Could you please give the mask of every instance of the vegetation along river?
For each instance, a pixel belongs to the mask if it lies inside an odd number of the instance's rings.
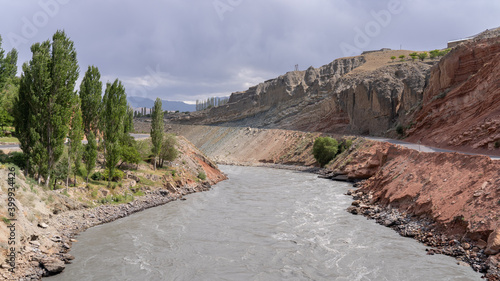
[[[351,204],[351,197],[343,195],[351,185],[318,178],[312,174],[265,168],[220,166],[230,179],[214,186],[212,190],[187,196],[187,201],[177,201],[138,213],[117,221],[89,229],[78,237],[79,242],[74,244],[71,252],[76,258],[62,274],[45,280],[296,280],[480,280],[480,274],[473,272],[469,267],[459,266],[454,258],[441,255],[427,256],[424,246],[411,239],[402,237],[395,232],[363,217],[349,214],[344,210]]]

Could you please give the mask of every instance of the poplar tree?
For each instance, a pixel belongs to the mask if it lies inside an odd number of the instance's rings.
[[[23,105],[27,105],[23,111],[26,116],[16,113],[15,123],[21,127],[15,131],[20,133],[23,142],[22,149],[29,157],[31,162],[36,165],[39,179],[41,175],[45,175],[45,185],[49,185],[51,173],[63,152],[64,142],[69,130],[69,121],[75,107],[76,99],[75,85],[79,71],[74,44],[66,35],[64,31],[57,31],[52,38],[52,43],[48,40],[42,43],[36,43],[31,46],[32,60],[23,65],[23,73],[21,77],[21,83],[19,97],[16,103],[16,109],[21,109]],[[21,130],[28,132],[23,134]]]
[[[21,75],[19,94],[17,99],[14,104],[14,123],[17,136],[20,142],[20,147],[26,156],[26,175],[30,171],[37,174],[38,183],[40,183],[42,174],[45,174],[44,167],[46,162],[44,150],[41,140],[44,125],[42,113],[43,109],[42,97],[48,95],[51,87],[50,66],[51,61],[50,54],[50,42],[46,41],[42,43],[36,43],[31,46],[32,57],[31,61],[23,64],[23,71]]]
[[[82,141],[83,137],[82,118],[82,113],[79,104],[76,104],[74,113],[71,120],[71,126],[68,138],[69,139],[68,146],[68,172],[71,171],[71,164],[75,165],[73,171],[75,184],[76,186],[76,175],[78,172],[80,167],[82,155]],[[66,187],[68,187],[69,181],[69,172],[66,180]]]
[[[122,138],[124,131],[124,121],[127,109],[127,104],[125,90],[121,82],[117,78],[113,84],[107,82],[105,93],[103,99],[103,107],[101,112],[103,136],[105,149],[105,156],[106,166],[109,171],[109,186],[112,177],[113,177],[115,168],[120,158],[120,141]]]
[[[162,103],[160,98],[157,98],[152,109],[151,116],[152,120],[150,133],[153,147],[152,146],[152,151],[154,158],[154,170],[156,170],[156,166],[157,158],[161,150],[162,143],[163,139],[163,128],[164,130],[163,121],[163,116]]]
[[[85,164],[86,172],[87,170],[86,182],[88,185],[88,180],[89,176],[92,172],[95,167],[97,156],[97,148],[96,139],[94,133],[90,131],[87,137],[87,143],[85,146],[85,150],[83,155],[83,159]]]
[[[90,131],[94,131],[94,136],[98,134],[99,114],[101,106],[102,87],[102,83],[100,80],[101,76],[99,71],[97,67],[93,66],[89,66],[81,83],[80,88],[80,95],[82,116],[83,122],[83,126],[86,137],[88,138]]]
[[[132,107],[129,106],[131,105],[127,105],[127,109],[125,118],[124,123],[124,133],[127,134],[133,131],[134,127],[133,120],[134,116],[134,112]]]

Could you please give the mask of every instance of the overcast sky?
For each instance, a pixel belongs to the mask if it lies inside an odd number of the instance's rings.
[[[160,97],[167,100],[192,101],[213,96],[227,96],[232,92],[245,90],[251,86],[293,70],[296,63],[302,71],[310,66],[319,67],[338,58],[385,47],[394,49],[427,50],[446,47],[447,41],[473,35],[486,29],[500,26],[500,1],[494,0],[465,1],[461,0],[302,0],[141,0],[42,0],[38,1],[0,0],[0,34],[3,39],[2,47],[6,50],[16,47],[20,54],[18,66],[31,59],[30,45],[49,39],[57,29],[64,29],[76,46],[80,68],[80,81],[89,65],[97,65],[105,82],[118,78],[125,84],[128,95],[152,98]]]

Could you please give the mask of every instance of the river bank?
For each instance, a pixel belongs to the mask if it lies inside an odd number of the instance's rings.
[[[467,267],[458,266],[453,258],[438,255],[432,256],[426,255],[425,246],[417,242],[400,236],[390,229],[382,227],[360,216],[354,216],[344,211],[351,203],[351,198],[344,195],[352,185],[344,182],[334,182],[319,178],[315,174],[279,169],[233,166],[219,166],[230,178],[218,184],[212,190],[190,195],[185,202],[174,202],[138,213],[126,218],[90,229],[78,237],[79,242],[73,245],[72,253],[77,257],[62,274],[46,279],[52,281],[81,280],[351,280],[384,280],[391,281],[406,280],[410,281],[427,280],[480,280],[480,275]]]
[[[185,200],[184,195],[208,190],[214,184],[227,178],[212,161],[183,137],[178,137],[176,146],[179,151],[179,157],[165,168],[154,170],[151,164],[142,164],[126,171],[124,180],[107,187],[95,187],[96,183],[56,190],[52,190],[39,186],[31,179],[23,177],[22,171],[15,168],[15,177],[12,181],[16,194],[8,195],[16,200],[15,219],[9,221],[6,207],[1,205],[0,210],[4,223],[0,223],[0,242],[2,258],[0,265],[0,280],[39,280],[44,276],[57,274],[64,270],[66,264],[71,263],[74,257],[69,253],[77,235],[91,227],[113,221],[143,210],[165,204],[177,200]],[[7,203],[7,190],[9,179],[7,167],[0,169],[1,201]],[[15,262],[7,262],[7,255],[11,252],[15,253]],[[10,240],[15,241],[15,250],[9,252],[9,244]],[[9,229],[9,225],[15,225],[15,230]],[[127,203],[112,203],[123,201]]]
[[[110,222],[150,208],[159,206],[177,200],[186,200],[183,196],[189,194],[208,190],[212,187],[208,182],[192,187],[183,187],[178,189],[176,193],[166,190],[157,190],[138,198],[132,202],[126,204],[114,205],[104,205],[90,209],[83,209],[65,212],[59,215],[53,217],[44,225],[51,226],[52,231],[45,233],[46,237],[56,243],[52,248],[53,255],[49,255],[40,249],[45,247],[35,240],[30,242],[24,249],[27,254],[26,259],[32,262],[25,264],[20,263],[17,269],[23,276],[16,280],[38,280],[43,276],[48,276],[60,273],[64,270],[66,264],[71,262],[74,258],[69,252],[73,243],[76,242],[77,235],[91,227]],[[3,275],[4,279],[10,277]],[[37,264],[38,262],[39,266],[33,266]]]

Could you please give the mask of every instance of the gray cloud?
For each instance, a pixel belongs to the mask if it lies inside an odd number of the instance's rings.
[[[92,0],[83,1],[69,0],[40,0],[37,5],[23,1],[8,0],[1,2],[0,34],[3,38],[3,49],[10,49],[15,45],[20,52],[20,63],[29,60],[31,56],[29,49],[31,44],[48,39],[58,29],[64,29],[75,42],[82,76],[88,65],[98,65],[105,80],[121,79],[126,86],[128,94],[174,100],[193,100],[215,95],[228,95],[232,92],[244,90],[249,86],[292,70],[296,63],[302,70],[310,66],[318,67],[347,54],[340,46],[350,45],[360,51],[386,47],[397,49],[402,45],[404,49],[425,50],[446,47],[446,41],[474,34],[499,25],[500,2],[487,0],[473,1],[419,1],[401,0],[401,12],[391,14],[387,24],[374,16],[388,11],[389,3],[396,0],[373,1],[367,0],[315,0],[311,1],[287,0],[264,1],[260,0],[193,0],[189,1],[171,0],[166,1],[150,0],[141,1],[123,0],[102,1]],[[356,35],[361,30],[368,38],[361,46],[356,44]]]

